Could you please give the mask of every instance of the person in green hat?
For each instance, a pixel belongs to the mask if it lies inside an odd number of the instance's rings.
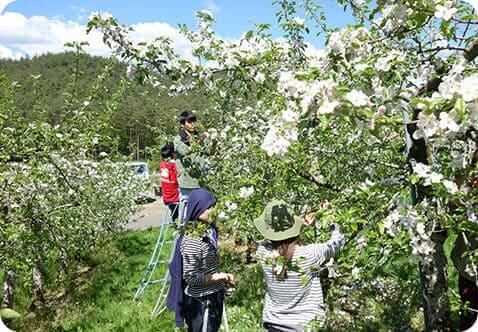
[[[283,200],[275,200],[267,204],[263,212],[254,222],[255,226],[266,241],[259,244],[256,254],[265,276],[266,287],[265,300],[263,312],[263,326],[268,332],[285,331],[306,331],[311,321],[322,321],[325,314],[325,310],[320,280],[317,267],[323,264],[336,255],[345,242],[338,224],[332,224],[331,237],[326,243],[301,245],[300,235],[302,228],[313,223],[315,219],[315,213],[309,213],[303,218],[296,216],[291,208]]]

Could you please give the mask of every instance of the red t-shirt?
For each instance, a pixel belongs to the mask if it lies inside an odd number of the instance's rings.
[[[177,178],[177,171],[175,162],[169,162],[161,159],[160,164],[160,180],[162,187],[163,201],[166,203],[179,202],[179,184]]]

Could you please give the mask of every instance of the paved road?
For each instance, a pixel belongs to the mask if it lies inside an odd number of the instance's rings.
[[[125,227],[125,229],[130,230],[142,230],[150,228],[159,226],[162,222],[164,205],[162,201],[161,197],[156,197],[156,201],[149,203],[141,205],[141,209],[134,215],[130,217],[130,221]]]

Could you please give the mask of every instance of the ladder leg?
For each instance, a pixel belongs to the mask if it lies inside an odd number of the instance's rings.
[[[203,320],[202,325],[202,332],[207,332],[208,328],[209,310],[209,300],[206,300],[206,308],[205,308]]]
[[[157,267],[158,263],[161,259],[161,256],[167,236],[167,229],[171,223],[169,222],[170,216],[169,209],[163,212],[163,219],[154,249],[149,262],[147,266],[139,287],[136,292],[134,296],[134,300],[138,300],[147,287],[153,282],[151,280]]]
[[[159,316],[166,308],[166,302],[167,294],[169,290],[169,283],[170,275],[167,267],[164,276],[162,279],[162,286],[158,297],[154,306],[151,314],[151,318],[155,318]],[[176,246],[179,245],[177,240],[178,240],[180,233],[180,227],[184,225],[184,218],[187,204],[188,200],[183,197],[179,203],[174,208],[172,216],[176,210],[175,209],[178,209],[178,219],[176,222],[177,229],[174,233],[174,239],[171,253],[168,262],[171,262],[174,256],[176,250]]]
[[[227,316],[226,303],[224,300],[223,305],[223,314],[222,319],[223,317],[223,323],[225,332],[229,332],[228,320]]]

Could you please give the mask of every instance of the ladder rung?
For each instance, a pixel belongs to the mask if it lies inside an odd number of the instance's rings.
[[[165,280],[164,276],[163,278],[156,280],[154,280],[147,282],[141,284],[142,287],[158,283],[163,282]]]

